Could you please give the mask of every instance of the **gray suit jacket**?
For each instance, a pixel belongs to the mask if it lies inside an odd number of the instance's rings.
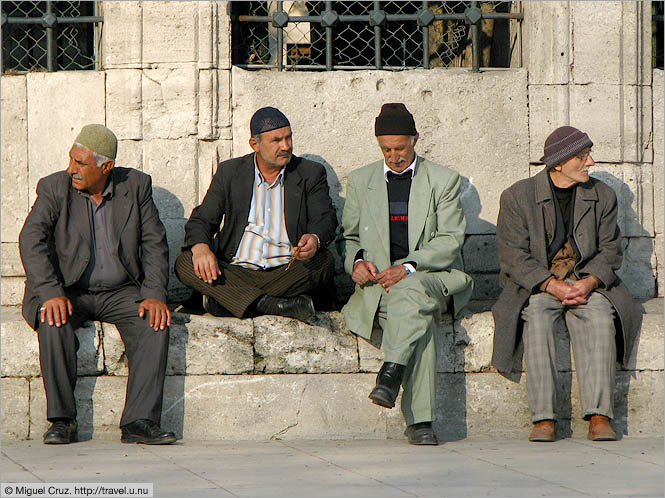
[[[38,310],[41,304],[54,297],[65,296],[65,288],[77,283],[84,273],[91,256],[91,236],[86,204],[87,200],[71,186],[71,178],[65,170],[42,178],[37,185],[37,198],[22,228],[19,240],[20,254],[27,277],[23,305],[23,316],[32,328],[37,329]],[[166,301],[168,274],[168,250],[165,231],[153,201],[150,176],[134,169],[114,167],[112,171],[114,185],[113,226],[118,256],[132,282],[139,288],[142,297]]]
[[[409,218],[408,225],[409,253],[406,258],[393,262],[398,265],[408,261],[416,262],[418,271],[424,271],[437,276],[453,298],[455,313],[459,313],[469,300],[473,286],[471,277],[462,271],[463,267],[460,251],[464,241],[466,222],[459,201],[461,179],[458,173],[448,168],[418,157],[410,193],[408,211]],[[342,220],[345,249],[344,265],[347,272],[351,275],[356,254],[362,248],[364,259],[373,261],[380,272],[390,266],[390,241],[387,184],[383,174],[383,161],[379,161],[351,172],[347,184],[347,195]],[[375,314],[383,291],[380,285],[372,283],[361,286],[356,285],[354,293],[343,309],[347,327],[354,332],[366,338],[370,337]]]
[[[521,311],[526,305],[530,295],[539,291],[539,285],[551,276],[547,258],[547,246],[555,235],[556,214],[547,172],[544,168],[537,176],[519,181],[502,193],[497,228],[497,237],[500,267],[500,282],[502,291],[492,310],[495,322],[494,345],[492,363],[500,372],[508,376],[519,359],[515,356],[522,332]],[[617,200],[614,191],[600,180],[592,178],[587,182],[577,186],[573,217],[575,241],[581,254],[574,271],[578,278],[591,274],[602,281],[597,291],[609,299],[616,311],[615,319],[618,361],[628,362],[642,319],[640,305],[634,301],[615,272],[622,264],[621,237],[617,223]]]

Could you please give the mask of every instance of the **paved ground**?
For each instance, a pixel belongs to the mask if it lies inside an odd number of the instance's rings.
[[[510,440],[465,439],[435,447],[414,447],[401,440],[287,441],[240,442],[187,440],[171,446],[128,445],[106,440],[92,440],[66,446],[46,446],[37,441],[5,441],[2,445],[2,482],[154,483],[154,497],[214,497],[237,496],[326,497],[490,496],[530,497],[623,496],[662,497],[664,492],[664,463],[663,438],[624,438],[621,442],[593,443],[583,439],[564,439],[552,444]]]

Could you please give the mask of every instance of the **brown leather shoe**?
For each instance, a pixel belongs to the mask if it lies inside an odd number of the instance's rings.
[[[536,442],[555,442],[555,420],[543,420],[535,423],[529,437],[529,441]]]
[[[603,415],[592,415],[589,424],[589,431],[587,436],[589,440],[596,441],[616,441],[617,437],[615,432],[612,428],[608,417]]]

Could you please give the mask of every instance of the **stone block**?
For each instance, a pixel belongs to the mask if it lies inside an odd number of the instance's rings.
[[[528,68],[529,84],[567,84],[569,80],[569,66],[572,60],[570,13],[570,7],[568,3],[558,2],[524,2],[523,7],[525,19],[522,24],[523,50],[524,65]]]
[[[187,220],[183,218],[177,219],[167,219],[161,220],[166,230],[167,241],[169,248],[169,269],[168,292],[168,303],[175,303],[181,302],[189,298],[193,291],[180,282],[175,274],[174,269],[175,261],[180,254],[184,243],[184,226]]]
[[[662,69],[653,69],[653,130],[654,172],[654,193],[655,229],[657,233],[662,234],[664,230],[663,218],[665,211],[664,201],[665,197],[663,189],[664,182],[665,158],[664,152],[665,144],[664,122],[665,108],[664,103],[665,97],[664,82],[664,73]]]
[[[198,2],[149,2],[143,4],[143,63],[148,64],[168,62],[172,63],[195,62],[198,56],[197,43],[199,9]]]
[[[381,71],[309,73],[247,71],[234,67],[232,71],[233,87],[233,154],[240,155],[250,152],[248,144],[250,118],[257,108],[267,105],[278,106],[289,118],[294,132],[294,149],[296,154],[317,156],[330,165],[341,185],[345,186],[348,175],[352,170],[382,158],[373,131],[374,120],[384,102],[405,101],[414,115],[420,136],[417,148],[418,153],[434,162],[452,167],[465,178],[461,201],[467,218],[467,234],[494,234],[500,192],[527,174],[528,144],[527,70],[522,69],[507,71],[493,71],[474,74],[464,71],[434,70],[417,70],[389,73]],[[331,140],[321,129],[332,130],[343,141],[351,137],[355,139],[352,154],[339,146],[339,140]],[[492,175],[487,174],[487,166],[492,164]],[[478,145],[461,147],[461,143]],[[357,110],[350,116],[347,109]],[[344,99],[334,98],[344,94]]]
[[[647,309],[647,313],[643,317],[643,323],[636,347],[633,351],[628,363],[626,370],[649,371],[662,371],[664,362],[663,339],[663,313],[662,300],[653,300],[660,302],[659,312],[653,312]]]
[[[1,245],[1,272],[2,276],[23,276],[25,275],[20,256],[18,243],[12,242],[5,242],[3,241]]]
[[[231,98],[230,71],[213,69],[211,70],[199,70],[198,83],[198,138],[209,139],[230,137],[231,117]]]
[[[374,405],[366,398],[374,383],[374,376],[370,374],[300,375],[276,375],[167,377],[162,423],[186,438],[201,439],[236,439],[238,434],[249,440],[272,439],[321,438],[323,433],[332,438],[384,438],[386,434],[386,410]]]
[[[382,348],[382,331],[378,326],[372,330],[371,342],[359,336],[357,338],[359,358],[359,368],[360,372],[378,373],[384,360],[384,352]]]
[[[623,243],[623,257],[622,266],[616,273],[626,285],[629,291],[633,297],[638,299],[654,297],[656,292],[656,278],[655,274],[656,264],[656,259],[654,251],[654,239],[649,237],[635,237],[633,238],[624,238]]]
[[[532,162],[539,162],[543,155],[544,143],[551,132],[569,122],[570,99],[568,86],[560,85],[536,85],[530,84],[528,89],[529,97],[529,144],[530,150],[528,159]],[[550,5],[557,4],[553,1]],[[539,6],[545,2],[539,2]]]
[[[665,270],[664,237],[661,233],[655,236],[655,244],[654,246],[656,258],[656,267],[657,289],[657,296],[662,298],[665,294],[664,286],[665,276]]]
[[[20,306],[22,303],[25,286],[25,277],[4,277],[3,275],[0,288],[1,294],[1,302],[2,306]]]
[[[586,84],[596,82],[611,84],[638,85],[649,85],[651,81],[651,40],[647,37],[648,27],[651,23],[651,6],[640,2],[617,2],[609,3],[598,1],[570,3],[571,16],[573,59],[571,71],[575,84]]]
[[[632,164],[598,164],[590,170],[591,176],[601,180],[610,186],[616,192],[618,203],[617,221],[623,237],[642,237],[654,235],[654,192],[653,167],[649,164],[636,165]]]
[[[491,312],[482,312],[454,321],[454,335],[456,343],[462,348],[462,354],[463,364],[454,372],[482,372],[491,370],[490,364],[493,348],[494,326],[494,321]]]
[[[2,427],[2,438],[15,439],[26,439],[29,435],[29,424],[30,420],[29,403],[30,394],[29,387],[29,381],[24,378],[1,378],[2,401],[1,405]]]
[[[1,158],[2,166],[0,192],[2,199],[2,219],[1,236],[3,242],[17,242],[20,231],[29,210],[29,192],[31,188],[28,183],[28,130],[27,93],[26,76],[12,76],[2,76],[1,95],[1,149]]]
[[[177,140],[164,140],[160,139],[144,141],[144,164],[143,171],[152,176],[153,184],[153,197],[159,211],[161,219],[180,219],[188,217],[194,207],[198,204],[197,174],[197,142],[195,138],[188,138]]]
[[[230,18],[227,12],[228,7],[225,2],[198,2],[198,67],[201,69],[230,68],[230,37],[231,33]]]
[[[30,146],[28,152],[30,205],[36,198],[35,188],[39,179],[47,175],[67,168],[69,159],[69,151],[82,126],[91,123],[105,124],[105,73],[96,71],[60,71],[51,73],[33,72],[27,74],[28,124],[28,134],[30,138]],[[58,111],[54,112],[55,105]]]
[[[651,92],[648,87],[592,83],[587,85],[570,85],[570,123],[587,132],[594,142],[594,160],[601,162],[652,162],[652,150],[650,142],[652,127],[651,100]]]
[[[142,171],[143,169],[143,145],[142,141],[136,140],[119,140],[116,160],[115,164],[118,166],[129,167]]]
[[[477,273],[469,272],[469,273],[473,279],[474,284],[474,288],[472,296],[472,300],[489,300],[498,298],[500,293],[499,278],[498,273]]]
[[[133,69],[106,70],[106,125],[115,133],[119,140],[126,139],[141,139],[143,126],[142,115],[142,75],[141,70]]]
[[[157,67],[143,70],[142,87],[143,111],[143,136],[146,140],[157,139],[171,139],[185,137],[196,134],[198,130],[197,123],[197,70],[195,64],[185,64],[181,65],[161,65]],[[149,5],[159,4],[155,2]]]
[[[136,1],[103,1],[104,24],[103,35],[103,48],[102,56],[104,69],[117,68],[140,68],[142,64],[143,24],[143,9],[142,2]]]
[[[218,47],[217,51],[218,55],[218,67],[221,69],[231,69],[232,65],[231,40],[231,18],[229,13],[231,4],[225,1],[217,1],[218,8],[217,13],[218,38],[217,41]]]
[[[357,372],[359,367],[358,362],[358,349],[355,335],[347,330],[341,313],[335,312],[328,314],[328,323],[323,322],[320,326],[311,326],[298,320],[275,316],[261,316],[254,319],[254,327],[255,373],[336,373]]]
[[[496,238],[494,235],[472,235],[467,237],[462,248],[462,255],[464,263],[464,268],[466,272],[484,273],[495,273],[499,271],[498,252]]]
[[[213,176],[217,169],[220,159],[218,146],[219,142],[213,141],[208,141],[198,140],[198,192],[197,203],[200,204],[203,200],[211,184]]]

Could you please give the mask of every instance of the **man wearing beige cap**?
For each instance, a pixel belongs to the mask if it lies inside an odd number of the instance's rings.
[[[129,374],[125,407],[121,419],[122,443],[168,444],[176,441],[175,435],[159,428],[171,313],[165,303],[168,274],[168,250],[164,229],[153,201],[150,176],[133,169],[114,167],[118,141],[112,131],[101,125],[93,124],[83,127],[69,153],[68,169],[42,178],[37,185],[37,198],[24,224],[19,241],[20,253],[27,277],[23,305],[23,317],[38,334],[41,366],[47,401],[47,419],[52,423],[43,438],[44,444],[66,444],[77,439],[76,403],[74,392],[77,379],[77,356],[78,342],[75,332],[86,320],[98,320],[115,324],[121,334],[129,364]]]
[[[356,284],[354,293],[343,309],[346,324],[351,331],[369,340],[376,325],[381,328],[385,359],[369,397],[374,404],[391,409],[403,384],[401,407],[407,425],[406,434],[411,445],[437,445],[438,441],[432,426],[435,415],[436,373],[436,319],[443,313],[459,314],[469,300],[472,290],[472,279],[464,272],[460,252],[464,240],[466,223],[459,201],[461,178],[454,170],[433,163],[417,155],[415,149],[418,137],[413,116],[402,103],[384,104],[375,122],[375,134],[384,159],[353,171],[347,181],[347,196],[342,221],[345,244],[345,268]]]
[[[587,134],[571,126],[562,126],[550,134],[545,143],[543,161],[547,167],[533,177],[519,181],[501,194],[497,233],[502,292],[493,309],[495,328],[492,364],[502,373],[511,379],[515,365],[522,365],[518,346],[523,338],[527,391],[533,425],[529,441],[550,442],[555,440],[557,370],[554,331],[557,322],[565,322],[570,334],[578,380],[583,418],[589,421],[588,438],[595,441],[615,441],[616,435],[612,427],[615,366],[617,360],[627,363],[642,319],[640,309],[616,274],[622,262],[621,237],[617,223],[617,199],[613,190],[603,182],[589,176],[589,169],[596,164],[591,155],[592,142]]]

